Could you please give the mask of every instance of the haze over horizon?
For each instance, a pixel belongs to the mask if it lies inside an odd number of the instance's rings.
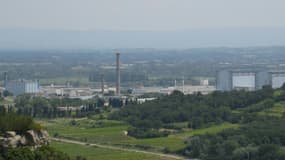
[[[158,0],[154,1],[148,0],[106,0],[102,1],[98,0],[85,0],[81,1],[73,0],[27,0],[23,1],[19,0],[12,0],[8,1],[0,0],[0,31],[1,35],[0,40],[0,49],[27,48],[47,49],[52,48],[166,48],[184,48],[207,47],[218,47],[222,46],[231,47],[258,46],[276,46],[285,45],[285,21],[283,21],[285,13],[285,1],[279,0],[270,1],[266,0],[253,0],[249,1],[245,0],[217,0],[213,1],[209,0]]]

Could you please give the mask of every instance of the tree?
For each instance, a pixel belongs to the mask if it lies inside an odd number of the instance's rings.
[[[194,136],[196,137],[192,137],[186,141],[188,147],[187,148],[187,152],[188,150],[187,155],[190,157],[200,157],[203,151],[202,150],[204,149],[199,136]]]
[[[264,144],[266,145],[261,145],[259,149],[258,150],[258,160],[278,160],[279,155],[278,151],[279,153],[279,147],[277,145],[269,144]]]
[[[26,148],[18,148],[14,149],[9,149],[7,153],[6,153],[4,157],[5,157],[6,160],[35,160],[34,155],[34,154],[30,149]]]
[[[3,94],[4,97],[13,96],[13,94],[7,90],[5,90],[4,89]]]
[[[258,152],[258,148],[256,147],[248,146],[246,147],[242,147],[238,148],[233,151],[233,160],[250,160],[255,158],[253,157],[257,157]]]
[[[105,102],[104,99],[99,98],[97,102],[98,107],[103,107]]]

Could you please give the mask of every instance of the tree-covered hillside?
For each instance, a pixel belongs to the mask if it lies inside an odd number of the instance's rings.
[[[185,140],[186,148],[177,152],[191,158],[197,158],[209,160],[243,160],[247,159],[254,160],[260,159],[273,160],[278,160],[285,159],[283,146],[285,146],[284,128],[285,118],[281,115],[277,116],[269,112],[275,108],[277,104],[283,104],[285,93],[283,89],[274,90],[269,87],[265,87],[261,90],[252,92],[241,91],[221,92],[217,92],[207,95],[198,94],[192,95],[184,95],[177,91],[170,95],[157,100],[139,105],[133,105],[127,106],[119,111],[110,115],[109,119],[122,120],[127,122],[132,126],[128,130],[128,135],[138,138],[146,138],[167,136],[173,132],[180,132],[181,128],[176,124],[187,122],[189,129],[203,128],[224,123],[228,123],[239,124],[239,128],[226,129],[219,133],[192,136]]]
[[[241,114],[241,111],[237,112],[231,112],[234,110],[243,110],[249,112],[261,109],[273,107],[273,89],[266,87],[260,91],[250,92],[241,91],[223,92],[214,92],[213,94],[205,95],[200,94],[188,95],[183,95],[180,91],[175,91],[170,96],[166,96],[160,99],[140,105],[130,105],[117,112],[113,113],[110,117],[110,119],[121,120],[128,121],[132,126],[144,131],[158,129],[163,127],[172,129],[170,123],[179,122],[188,122],[188,127],[194,129],[208,126],[208,125],[226,122],[236,123],[241,121],[246,114]]]

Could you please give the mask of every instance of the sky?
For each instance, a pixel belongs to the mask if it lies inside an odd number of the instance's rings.
[[[101,30],[124,31],[171,31],[195,29],[218,28],[285,28],[285,0],[0,0],[0,29],[3,28],[48,29],[64,30],[93,31]]]
[[[80,48],[84,49],[111,48],[185,48],[208,47],[236,47],[259,46],[285,46],[285,0],[0,0],[0,49],[36,49],[53,49],[57,48],[61,49]]]

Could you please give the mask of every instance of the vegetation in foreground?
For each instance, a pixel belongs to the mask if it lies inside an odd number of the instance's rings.
[[[192,158],[198,158],[208,160],[238,160],[247,159],[258,160],[262,159],[273,160],[280,160],[285,159],[285,155],[282,151],[282,147],[285,146],[283,132],[285,119],[282,113],[277,114],[265,114],[269,112],[283,111],[282,105],[284,100],[284,87],[275,91],[270,87],[265,86],[262,90],[251,92],[242,91],[220,92],[214,92],[213,94],[205,95],[198,94],[194,95],[184,95],[176,90],[172,95],[141,105],[132,105],[110,115],[109,119],[121,120],[126,122],[133,126],[128,129],[133,137],[147,139],[153,137],[155,131],[156,132],[155,136],[159,137],[168,136],[160,132],[168,132],[165,134],[172,134],[168,131],[180,131],[182,130],[178,127],[171,124],[187,122],[190,129],[201,129],[225,123],[239,124],[240,127],[235,127],[214,133],[209,133],[198,135],[189,135],[185,142],[186,147],[182,150],[176,152]],[[161,131],[161,127],[166,130]]]
[[[0,110],[3,110],[1,111],[0,112],[0,135],[6,132],[7,131],[14,131],[17,133],[21,134],[28,130],[33,130],[37,131],[43,128],[42,127],[40,124],[39,124],[33,121],[33,120],[31,117],[22,115],[17,115],[13,113],[4,113],[4,108],[0,106]]]
[[[58,151],[53,148],[46,146],[39,148],[32,150],[29,148],[17,148],[11,149],[4,151],[1,150],[0,155],[0,160],[48,160],[71,160],[71,158],[66,154],[62,152]]]
[[[24,146],[20,146],[15,148],[11,146],[5,146],[3,142],[3,139],[0,139],[0,160],[55,160],[70,160],[70,157],[62,152],[56,150],[46,145],[40,147],[35,149],[31,149],[35,147],[31,144]],[[17,115],[13,113],[7,113],[4,107],[0,106],[0,134],[0,138],[4,138],[1,136],[5,136],[5,133],[9,131],[10,132],[12,131],[20,135],[25,133],[26,131],[31,130],[38,131],[42,129],[42,128],[39,124],[34,122],[32,118],[28,116],[18,115]],[[28,139],[25,140],[28,141]]]
[[[114,112],[109,112],[108,120],[103,118],[95,118],[92,116],[80,119],[46,119],[42,121],[53,136],[78,140],[89,143],[100,143],[130,148],[138,148],[144,150],[160,151],[179,154],[192,158],[199,158],[207,160],[221,160],[219,159],[232,160],[254,159],[261,159],[264,157],[269,160],[282,160],[284,157],[283,147],[285,146],[283,134],[285,132],[279,128],[284,128],[283,124],[285,119],[283,115],[285,90],[283,89],[274,90],[269,87],[265,87],[261,90],[253,92],[240,91],[224,92],[217,92],[207,95],[196,94],[192,95],[184,95],[178,91],[169,96],[161,97],[157,100],[140,105],[131,105]]]
[[[78,145],[60,142],[53,142],[52,141],[51,146],[69,155],[73,158],[75,159],[80,155],[84,155],[85,158],[89,160],[173,160],[170,158],[162,157],[151,155],[140,153],[130,152],[126,151],[122,151],[106,149],[95,147]]]
[[[192,129],[186,129],[178,133],[173,133],[166,137],[150,138],[145,138],[141,139],[135,138],[128,136],[123,133],[130,127],[125,123],[120,121],[104,120],[80,119],[64,119],[60,119],[48,120],[39,120],[43,125],[47,127],[51,135],[56,136],[60,138],[64,138],[77,140],[90,143],[95,143],[111,145],[119,145],[124,147],[128,147],[142,149],[158,151],[162,151],[167,150],[174,152],[181,150],[186,147],[184,141],[190,136],[205,134],[212,134],[220,132],[228,128],[237,128],[240,126],[236,124],[225,123],[218,125],[214,125],[207,128],[190,130]],[[101,125],[96,128],[97,124]]]

